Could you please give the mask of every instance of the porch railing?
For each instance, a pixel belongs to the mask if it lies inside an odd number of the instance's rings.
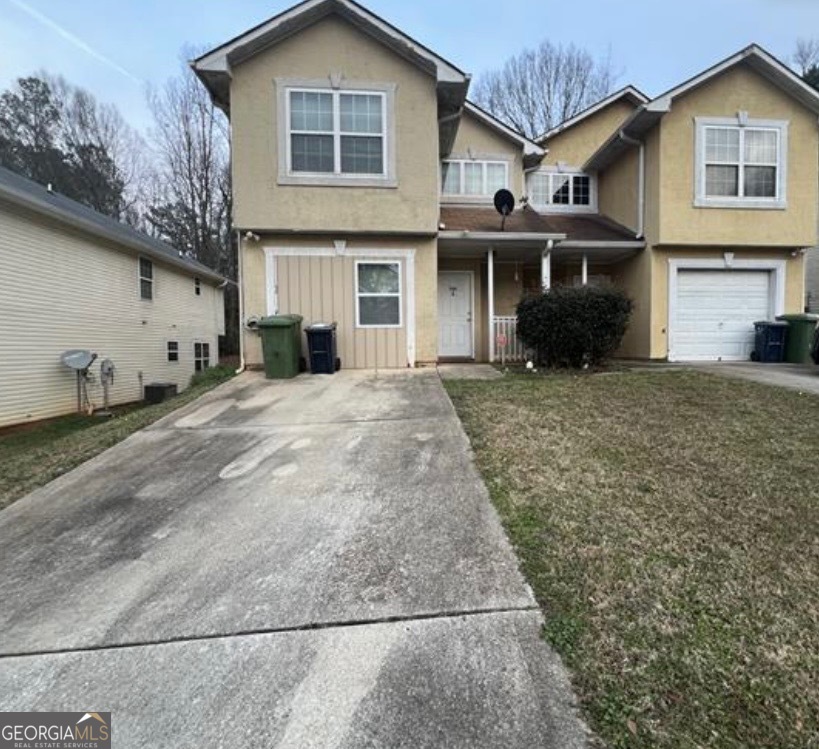
[[[521,362],[526,360],[525,346],[517,337],[517,320],[515,316],[494,316],[492,334],[495,345],[494,362]]]

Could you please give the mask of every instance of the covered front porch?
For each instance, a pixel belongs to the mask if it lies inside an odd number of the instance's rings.
[[[495,239],[490,243],[485,239],[447,238],[438,241],[438,285],[439,361],[520,362],[526,359],[526,350],[517,337],[516,306],[524,296],[557,285],[576,286],[609,284],[620,285],[631,261],[642,248],[642,243],[633,242],[630,246],[617,246],[624,243],[586,243],[582,246],[569,240]]]

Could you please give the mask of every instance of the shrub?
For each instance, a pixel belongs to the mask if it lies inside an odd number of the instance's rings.
[[[538,364],[550,367],[570,367],[595,366],[609,358],[618,347],[626,330],[633,306],[632,301],[622,292],[614,288],[578,287],[562,287],[558,286],[526,298],[517,307],[517,334],[524,344],[535,351]]]

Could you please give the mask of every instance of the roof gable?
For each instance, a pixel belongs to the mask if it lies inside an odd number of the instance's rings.
[[[546,152],[543,147],[508,126],[500,120],[471,101],[466,101],[464,111],[505,139],[514,143],[522,149],[526,165],[532,162],[537,163]]]
[[[710,82],[738,65],[746,65],[814,113],[819,114],[819,92],[807,84],[791,69],[757,44],[752,44],[639,107],[635,112],[586,162],[584,169],[597,171],[605,168],[618,158],[636,140],[641,140],[671,109],[675,100]]]
[[[634,86],[628,85],[595,103],[580,112],[557,125],[536,139],[541,145],[545,141],[584,121],[613,104],[620,101],[626,101],[636,107],[648,102],[649,98]]]

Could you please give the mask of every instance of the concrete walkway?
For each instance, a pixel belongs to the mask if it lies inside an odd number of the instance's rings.
[[[741,362],[735,363],[716,363],[689,365],[701,370],[724,376],[752,381],[777,386],[808,393],[819,395],[819,366],[811,364],[788,364]]]
[[[541,617],[472,462],[468,443],[435,371],[377,373],[348,372],[275,383],[247,373],[0,512],[0,710],[110,710],[117,747],[561,747],[585,747],[589,735],[577,716],[562,664],[540,639]]]

